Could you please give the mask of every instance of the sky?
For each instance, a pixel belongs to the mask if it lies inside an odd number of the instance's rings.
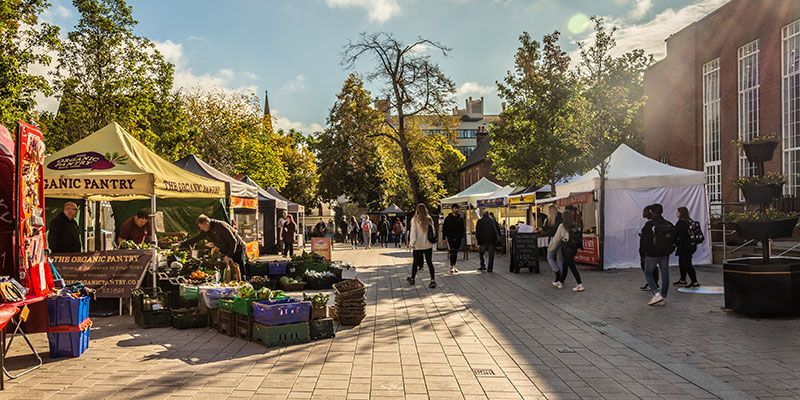
[[[619,29],[617,39],[619,53],[640,47],[662,59],[666,51],[664,41],[667,37],[725,4],[729,0],[225,0],[128,0],[139,23],[134,33],[151,39],[167,59],[176,65],[175,86],[186,89],[220,87],[228,90],[253,91],[263,100],[265,90],[269,91],[271,112],[279,128],[295,128],[307,134],[323,129],[329,111],[349,71],[341,65],[342,47],[363,32],[390,32],[402,41],[412,41],[420,37],[440,42],[453,49],[447,57],[431,52],[432,58],[457,85],[456,105],[463,108],[465,99],[485,96],[485,113],[497,114],[502,104],[496,93],[496,85],[512,67],[519,36],[525,30],[537,39],[556,30],[562,33],[562,47],[573,54],[578,41],[586,40],[591,32],[587,16],[602,16]],[[79,16],[69,0],[51,0],[52,6],[44,19],[61,27],[63,36],[73,28]],[[372,60],[367,59],[356,65],[355,72],[367,73],[374,67]],[[57,109],[57,99],[40,100],[40,109]],[[378,94],[377,85],[368,84],[374,95]]]

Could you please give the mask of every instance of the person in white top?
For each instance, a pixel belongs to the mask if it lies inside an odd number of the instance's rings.
[[[572,290],[576,292],[581,292],[585,290],[582,282],[581,277],[574,260],[579,244],[572,241],[574,241],[569,232],[576,230],[581,230],[576,220],[575,211],[567,210],[563,215],[563,222],[559,225],[555,234],[547,250],[552,252],[552,249],[560,249],[563,259],[560,273],[557,279],[557,281],[553,282],[553,286],[560,289],[562,288],[568,272],[571,271],[575,279],[577,284]]]
[[[433,229],[433,222],[428,213],[427,207],[423,204],[418,204],[410,225],[409,232],[410,232],[409,245],[413,250],[412,276],[406,278],[410,285],[414,285],[417,271],[423,267],[423,259],[426,261],[429,269],[431,280],[429,288],[436,288],[435,271],[432,261],[432,251],[433,243],[429,240],[428,235],[429,229]]]

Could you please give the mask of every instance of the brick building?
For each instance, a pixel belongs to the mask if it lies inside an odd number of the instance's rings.
[[[648,101],[644,111],[645,155],[674,166],[706,171],[709,197],[711,204],[739,202],[739,193],[734,183],[739,176],[750,175],[754,171],[732,141],[737,139],[748,140],[756,136],[774,134],[783,139],[773,160],[765,164],[765,170],[781,172],[790,178],[785,188],[785,196],[800,196],[800,0],[732,0],[704,18],[675,33],[666,39],[667,57],[653,65],[645,74],[644,88]]]
[[[484,177],[497,183],[497,181],[492,172],[492,165],[491,161],[488,157],[488,152],[491,146],[490,135],[483,130],[477,139],[477,145],[473,152],[468,156],[465,162],[459,169],[459,182],[460,190],[464,190],[472,185]]]

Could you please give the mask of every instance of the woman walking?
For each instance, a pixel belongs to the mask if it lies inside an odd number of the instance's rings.
[[[356,249],[358,244],[359,232],[359,226],[355,216],[351,216],[347,228],[347,235],[351,245],[351,249]]]
[[[563,221],[552,240],[560,242],[560,247],[563,259],[563,266],[556,287],[562,288],[567,275],[568,270],[572,272],[577,284],[572,290],[575,292],[581,292],[585,290],[581,280],[580,274],[574,261],[574,258],[578,250],[582,245],[582,241],[580,227],[577,223],[574,211],[568,210],[563,213]]]
[[[293,252],[295,237],[297,230],[297,226],[293,220],[293,216],[290,214],[286,218],[282,231],[283,233],[282,237],[284,245],[283,253],[284,257],[293,257]]]
[[[675,224],[676,236],[676,243],[677,245],[675,253],[679,258],[680,279],[673,284],[678,285],[684,285],[687,287],[699,287],[697,280],[696,272],[692,262],[692,257],[697,248],[696,244],[692,242],[690,231],[691,226],[694,221],[690,218],[688,209],[685,207],[679,207],[677,211],[678,222]],[[686,277],[687,273],[691,281],[687,286]]]
[[[413,250],[412,276],[406,278],[410,285],[414,285],[417,271],[423,267],[423,257],[429,269],[431,280],[428,288],[434,288],[437,286],[435,280],[435,272],[432,260],[432,250],[433,244],[429,239],[428,230],[433,227],[433,222],[428,213],[426,206],[420,203],[417,207],[409,229],[410,233],[409,245]]]
[[[560,284],[559,279],[563,264],[563,259],[560,248],[561,244],[560,240],[555,240],[554,236],[562,222],[563,216],[555,204],[549,204],[547,212],[547,217],[544,223],[542,233],[549,237],[549,243],[547,249],[547,259],[552,271],[554,272],[554,277],[553,286],[558,287]]]

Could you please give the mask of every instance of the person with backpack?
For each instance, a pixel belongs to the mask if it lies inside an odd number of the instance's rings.
[[[643,273],[645,272],[645,264],[646,254],[644,242],[640,233],[639,251],[640,259],[640,266]],[[647,205],[649,206],[644,207],[642,217],[648,221],[652,219],[652,214],[651,205]],[[653,270],[652,274],[656,285],[655,290],[658,290],[658,280],[659,275],[658,270]],[[649,291],[650,289],[646,279],[644,285],[640,287],[640,291]]]
[[[417,271],[423,267],[423,258],[427,263],[431,279],[429,288],[436,288],[435,271],[432,261],[432,249],[433,245],[437,240],[432,220],[425,205],[421,203],[416,208],[415,214],[411,221],[409,246],[413,251],[412,275],[406,278],[409,284],[414,285]]]
[[[448,249],[450,265],[450,272],[451,274],[459,272],[456,265],[458,254],[465,232],[465,226],[464,219],[459,215],[460,208],[458,204],[453,204],[451,207],[451,212],[444,220],[442,232],[448,244]]]
[[[562,288],[566,278],[568,270],[571,271],[576,281],[576,286],[571,290],[575,292],[583,292],[585,289],[582,283],[581,277],[574,260],[578,250],[583,248],[582,230],[576,219],[576,213],[571,210],[565,210],[562,216],[563,221],[559,226],[552,240],[558,242],[563,258],[563,264],[557,282],[553,285],[557,288]]]
[[[356,216],[351,216],[347,226],[347,233],[352,249],[356,249],[358,245],[359,229],[359,225],[355,217]]]
[[[651,289],[653,296],[647,305],[664,305],[668,294],[669,284],[669,257],[675,250],[676,241],[675,238],[675,226],[670,222],[663,218],[663,205],[656,203],[651,206],[651,215],[652,219],[646,223],[642,230],[641,237],[646,255],[645,260],[645,276],[648,281],[648,285]],[[657,269],[661,271],[661,285],[660,292],[657,288],[657,284],[653,276],[653,271]]]
[[[369,218],[365,216],[362,216],[361,229],[363,236],[363,238],[365,249],[371,249],[372,231],[372,224]]]
[[[484,212],[482,216],[476,224],[475,235],[477,243],[479,247],[479,256],[480,264],[479,271],[487,270],[490,274],[493,272],[494,257],[497,244],[500,240],[500,234],[497,228],[497,224],[490,216],[488,212]],[[485,261],[484,254],[488,251],[488,269]]]
[[[389,223],[385,215],[382,215],[380,218],[377,229],[379,234],[379,241],[382,247],[387,247],[389,231]]]
[[[692,262],[692,257],[697,249],[697,245],[704,241],[704,236],[699,222],[692,220],[686,207],[678,207],[677,212],[678,221],[675,225],[676,237],[676,249],[675,253],[679,259],[680,279],[673,284],[678,285],[682,285],[691,288],[700,286],[697,280],[696,272]],[[686,279],[687,273],[692,282],[687,284]]]

